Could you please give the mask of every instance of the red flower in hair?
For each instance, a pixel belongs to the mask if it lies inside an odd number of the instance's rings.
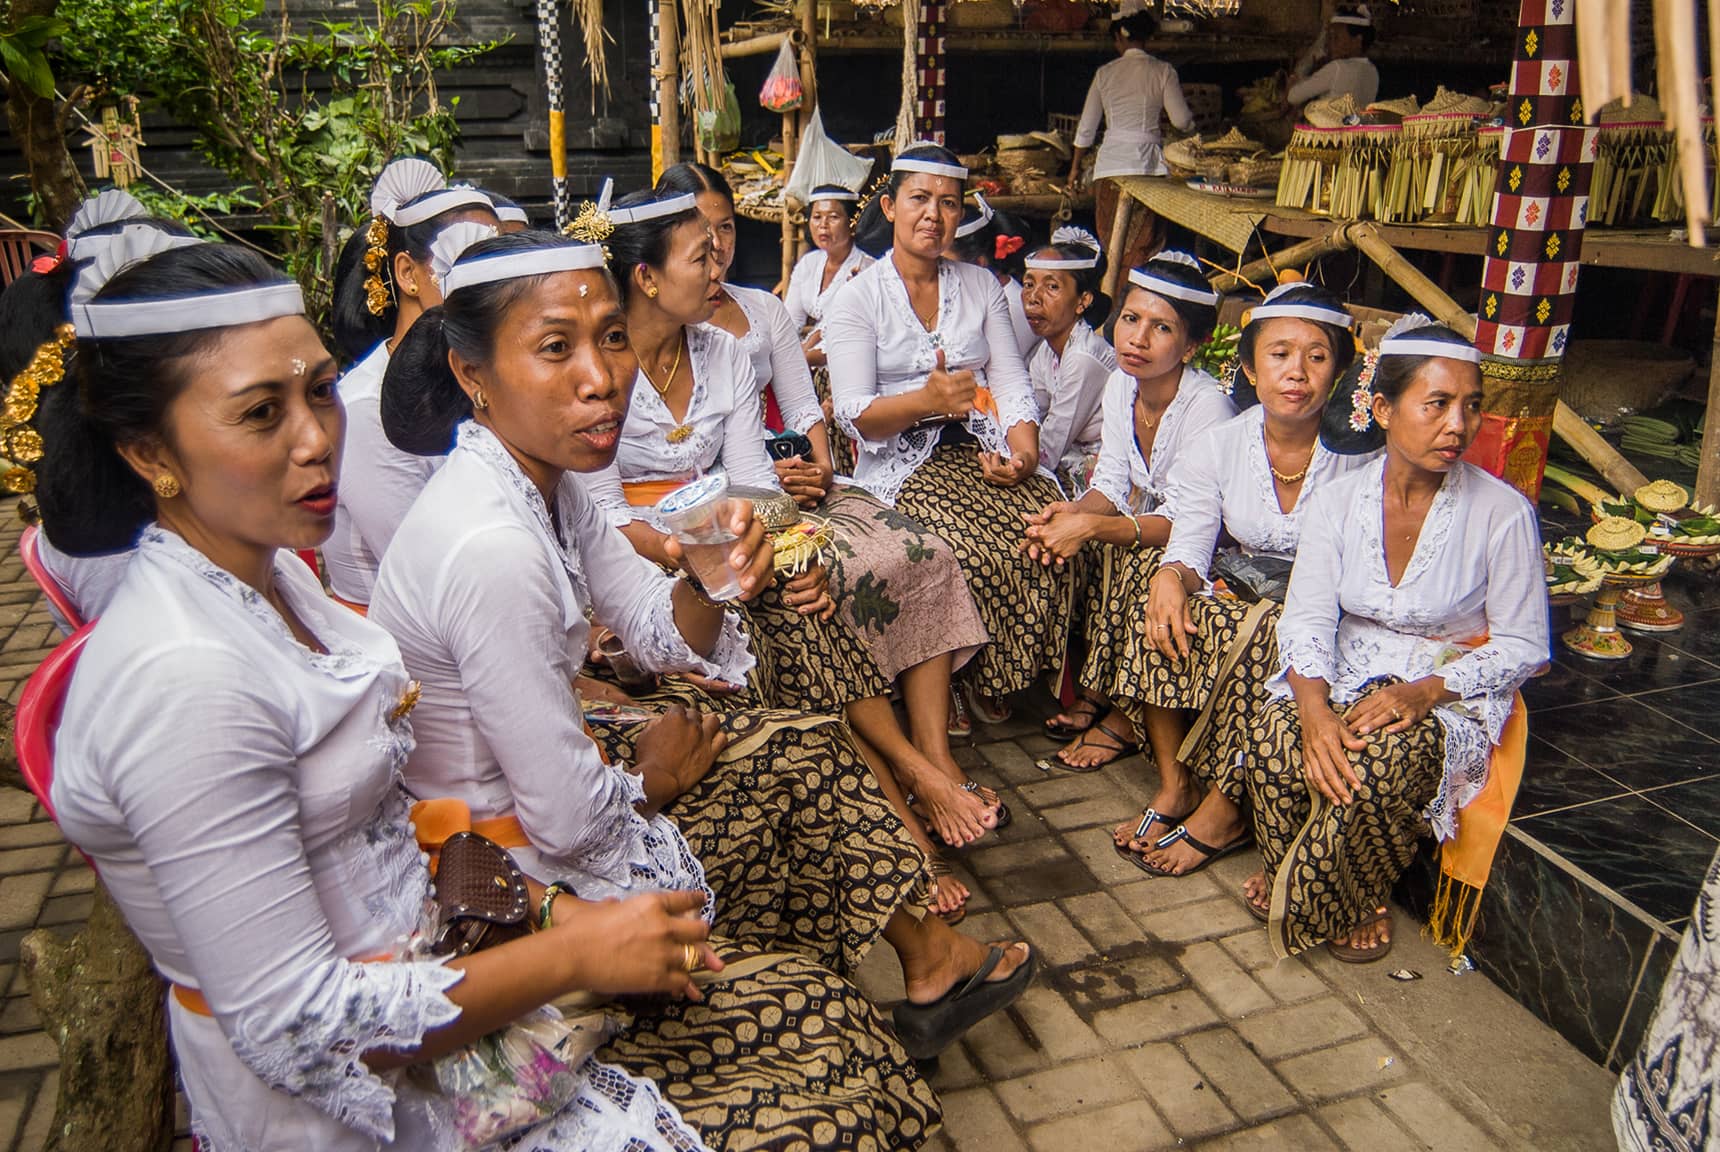
[[[994,259],[1001,261],[1022,250],[1026,243],[1025,238],[1017,236],[1001,236],[995,237],[994,254]]]

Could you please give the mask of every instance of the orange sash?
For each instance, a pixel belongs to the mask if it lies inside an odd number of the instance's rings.
[[[344,599],[332,591],[328,593],[330,599],[363,617],[368,617],[368,606],[355,603]]]
[[[664,497],[684,486],[689,481],[683,480],[649,480],[623,483],[622,488],[628,504],[634,507],[646,507],[654,505]]]

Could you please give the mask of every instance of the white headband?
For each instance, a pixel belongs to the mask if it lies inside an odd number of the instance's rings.
[[[495,213],[499,221],[503,222],[524,223],[529,223],[529,216],[522,207],[498,205],[495,209]]]
[[[385,210],[383,214],[390,223],[398,227],[408,227],[425,222],[443,213],[462,207],[480,207],[494,212],[494,204],[483,192],[474,188],[450,188],[426,196],[409,204]]]
[[[443,294],[448,297],[463,288],[482,284],[560,272],[596,269],[606,267],[601,246],[593,244],[579,244],[568,246],[544,247],[475,258],[457,263],[442,280]]]
[[[1313,304],[1263,304],[1252,308],[1250,322],[1279,318],[1291,318],[1334,325],[1347,329],[1353,325],[1353,319],[1347,312],[1339,311]]]
[[[1481,352],[1473,346],[1435,340],[1404,337],[1384,339],[1379,345],[1377,351],[1378,357],[1395,356],[1423,356],[1442,357],[1480,365],[1482,358]]]
[[[296,282],[280,282],[260,286],[167,299],[104,302],[71,305],[71,316],[77,338],[120,338],[166,334],[236,326],[306,313],[303,296]]]
[[[952,178],[962,182],[968,178],[968,169],[961,165],[944,163],[932,160],[899,157],[892,161],[891,169],[893,173],[901,172],[920,173]]]
[[[1027,257],[1023,264],[1027,269],[1042,270],[1085,270],[1097,267],[1100,257],[1096,254],[1087,259]]]
[[[672,215],[696,208],[697,202],[695,193],[684,193],[667,198],[623,208],[608,208],[607,215],[610,223],[615,226],[640,223]]]
[[[1131,284],[1157,294],[1204,305],[1216,305],[1219,299],[1219,293],[1210,289],[1196,289],[1166,278],[1162,278],[1142,269],[1130,269],[1129,280]]]
[[[989,224],[994,218],[994,212],[982,194],[976,193],[974,197],[978,212],[975,219],[965,222],[958,226],[955,234],[957,239],[967,237],[981,230]]]
[[[1362,27],[1372,27],[1371,13],[1365,5],[1357,8],[1349,13],[1340,13],[1333,16],[1330,23]]]
[[[815,203],[821,201],[858,202],[859,198],[858,193],[846,190],[824,190],[814,190],[810,195],[810,202]]]
[[[1050,247],[1073,246],[1089,249],[1093,253],[1089,258],[1049,257],[1030,256],[1023,262],[1026,268],[1040,270],[1085,270],[1097,267],[1102,254],[1102,249],[1096,237],[1080,228],[1065,226],[1055,230],[1051,236]]]

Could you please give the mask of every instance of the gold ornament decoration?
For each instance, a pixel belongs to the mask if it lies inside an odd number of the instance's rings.
[[[10,493],[16,495],[28,495],[34,492],[36,485],[36,479],[33,470],[20,466],[15,466],[0,475],[0,486]]]
[[[1587,531],[1585,538],[1590,545],[1599,551],[1619,553],[1627,552],[1639,546],[1647,536],[1647,529],[1633,519],[1608,515],[1602,518]]]
[[[44,443],[39,433],[27,425],[36,413],[41,391],[60,382],[64,375],[66,355],[73,345],[76,336],[70,323],[56,326],[52,338],[38,346],[27,365],[10,381],[4,400],[0,405],[0,446],[14,466],[0,477],[0,487],[12,494],[29,496],[36,488],[35,474],[29,466],[39,462],[44,456]],[[18,509],[21,517],[32,523],[36,511],[32,503],[23,500]]]
[[[564,229],[564,234],[583,243],[601,244],[613,234],[614,226],[608,214],[591,201],[585,201],[580,207],[573,219]]]
[[[20,465],[29,465],[39,462],[45,456],[44,443],[40,434],[34,428],[21,424],[10,429],[5,436],[5,454]]]
[[[1689,505],[1690,493],[1681,486],[1669,480],[1660,479],[1635,490],[1633,498],[1637,504],[1647,511],[1658,514],[1668,514],[1682,510]]]
[[[388,226],[384,218],[376,215],[367,227],[364,265],[369,274],[365,280],[366,306],[371,315],[380,316],[386,311],[390,301],[389,287],[382,277],[387,261]]]
[[[178,496],[181,491],[181,486],[175,477],[170,474],[165,473],[155,478],[152,484],[155,494],[162,499],[171,499]]]

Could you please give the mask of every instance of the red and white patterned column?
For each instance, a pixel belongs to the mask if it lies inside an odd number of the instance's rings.
[[[916,140],[945,143],[945,28],[946,0],[921,0],[919,6],[918,31],[915,54],[917,92],[914,113],[914,133]]]

